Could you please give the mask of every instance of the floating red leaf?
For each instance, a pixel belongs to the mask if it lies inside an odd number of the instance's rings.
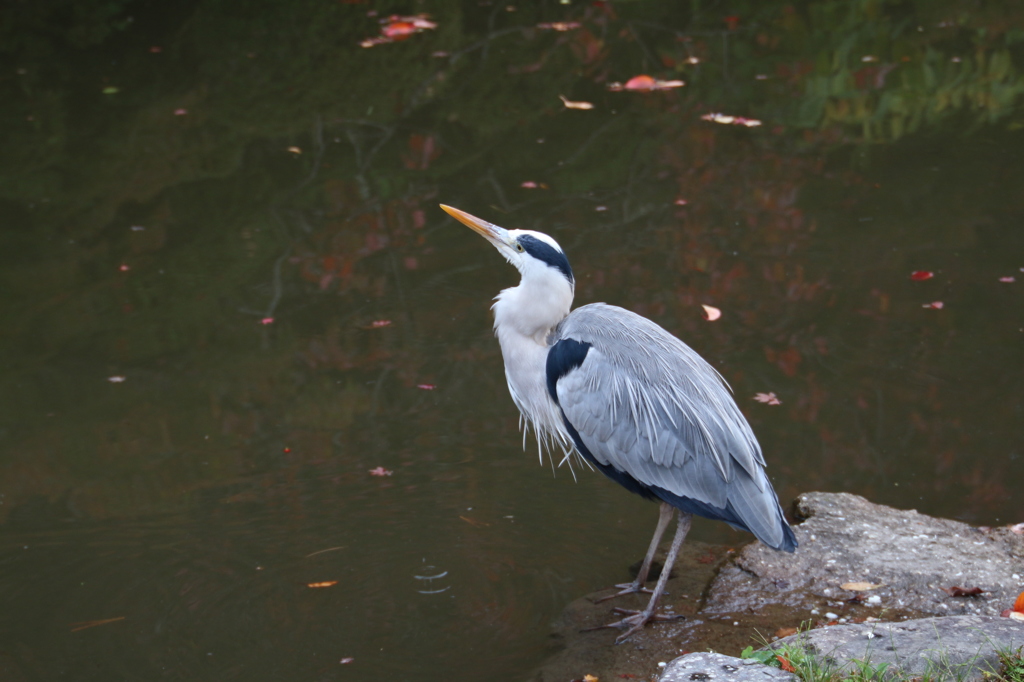
[[[273,317],[265,317],[260,320],[260,323],[264,325],[268,325],[273,324],[275,320],[274,319]]]
[[[381,26],[381,35],[363,40],[360,44],[365,49],[376,45],[404,40],[417,33],[437,28],[437,24],[429,20],[425,14],[410,16],[403,16],[393,15],[380,20]]]
[[[620,91],[627,90],[631,91],[648,92],[656,90],[679,88],[684,86],[685,82],[681,80],[659,80],[645,74],[641,74],[633,77],[624,84],[616,82],[610,83],[607,86],[608,90],[615,91]]]
[[[370,323],[370,328],[381,328],[389,326],[392,324],[392,320],[383,319],[379,320],[375,320]]]
[[[922,307],[928,309],[943,309],[945,304],[941,301],[934,301],[934,302],[923,304]]]
[[[998,280],[1003,283],[1013,283],[1016,281],[1014,276],[1006,276],[998,278],[1000,279]]]
[[[423,390],[435,390],[436,386],[432,384],[417,384],[417,388]]]
[[[780,405],[781,402],[774,392],[765,393],[761,392],[757,392],[753,397],[756,401],[770,405]]]
[[[368,471],[371,476],[385,477],[393,475],[393,471],[384,468],[379,466],[376,468]]]
[[[919,270],[911,273],[910,278],[913,281],[922,281],[930,279],[934,277],[934,273],[930,271]]]
[[[386,37],[393,39],[397,39],[406,37],[419,31],[412,22],[402,21],[396,21],[382,26],[382,34]]]

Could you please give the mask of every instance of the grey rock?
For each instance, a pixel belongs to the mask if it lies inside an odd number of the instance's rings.
[[[796,682],[798,678],[794,674],[785,672],[780,669],[764,665],[751,659],[742,659],[715,653],[691,653],[675,659],[670,662],[659,678],[659,682]]]
[[[864,582],[883,585],[862,595],[884,611],[916,615],[997,615],[1012,604],[1017,594],[1024,589],[1024,537],[1003,529],[978,529],[959,522],[874,504],[859,496],[842,493],[807,493],[796,498],[796,510],[805,521],[794,527],[800,546],[794,554],[776,552],[757,542],[744,548],[732,566],[724,567],[713,584],[703,611],[707,613],[735,612],[765,604],[777,604],[799,609],[820,608],[822,613],[841,605],[855,593],[840,588],[843,583]],[[986,593],[977,597],[952,597],[942,590],[953,586],[981,588]]]
[[[985,672],[997,672],[1001,668],[997,651],[1015,651],[1024,644],[1024,623],[1006,618],[983,616],[954,616],[917,619],[896,623],[867,623],[833,626],[807,631],[778,640],[770,646],[773,650],[785,645],[801,647],[819,663],[847,673],[860,669],[854,661],[868,662],[876,668],[886,664],[885,676],[915,677],[920,676],[964,682],[983,679]]]

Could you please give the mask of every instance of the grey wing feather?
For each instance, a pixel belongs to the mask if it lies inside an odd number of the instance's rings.
[[[627,310],[603,304],[591,304],[574,310],[553,333],[552,343],[568,338],[591,344],[583,364],[560,379],[556,386],[559,405],[589,451],[602,465],[609,465],[643,483],[721,509],[731,508],[740,522],[765,543],[775,547],[782,545],[785,523],[774,492],[764,472],[765,461],[752,430],[735,403],[723,378],[691,348],[656,324]]]

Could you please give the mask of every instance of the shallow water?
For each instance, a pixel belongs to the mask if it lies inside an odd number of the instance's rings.
[[[505,226],[549,231],[565,247],[577,276],[577,304],[604,300],[647,315],[684,339],[723,373],[758,435],[783,504],[803,490],[850,491],[880,502],[986,525],[1024,521],[1016,489],[1024,478],[1022,336],[1024,138],[1019,130],[1020,10],[1010,3],[967,18],[946,7],[913,10],[849,3],[788,10],[781,4],[600,4],[522,8],[437,2],[420,6],[438,25],[398,43],[359,47],[399,5],[270,3],[244,15],[212,1],[165,7],[115,1],[70,16],[54,3],[5,16],[19,30],[0,35],[5,156],[0,161],[0,348],[7,368],[0,379],[0,584],[4,679],[198,679],[521,679],[549,653],[549,623],[569,601],[622,578],[645,549],[657,510],[589,471],[553,470],[522,442],[490,326],[489,299],[516,278],[492,248],[436,208],[448,203]],[[641,72],[688,85],[656,92],[608,91]],[[736,546],[750,539],[719,524],[697,521],[694,538]],[[701,120],[714,111],[760,120],[760,127]],[[582,26],[561,32],[536,25],[569,19]],[[722,309],[721,320],[703,320],[702,303]],[[567,109],[558,95],[595,108]],[[771,391],[780,406],[753,400]]]

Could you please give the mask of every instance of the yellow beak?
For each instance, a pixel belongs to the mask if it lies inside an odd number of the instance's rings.
[[[443,210],[456,219],[496,245],[507,245],[508,241],[508,233],[505,229],[458,209],[442,204],[440,206]]]

